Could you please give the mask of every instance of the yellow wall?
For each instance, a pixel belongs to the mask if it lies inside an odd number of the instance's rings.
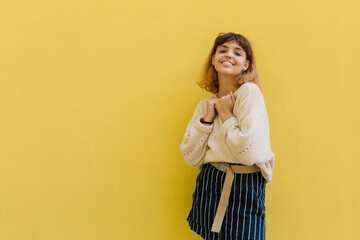
[[[218,33],[231,31],[244,34],[253,44],[269,115],[272,147],[276,157],[273,181],[266,186],[266,220],[267,240],[359,239],[360,194],[359,189],[360,92],[359,41],[360,3],[356,1],[267,1],[183,1],[138,1],[84,1],[13,0],[0,2],[0,240],[101,240],[106,239],[167,240],[200,239],[190,232],[185,219],[189,213],[198,170],[186,165],[179,150],[185,129],[199,100],[212,95],[202,90],[195,84],[205,59]]]

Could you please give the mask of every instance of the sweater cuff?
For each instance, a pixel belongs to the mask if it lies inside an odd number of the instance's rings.
[[[196,129],[197,129],[202,132],[211,133],[213,129],[213,125],[215,124],[212,124],[208,126],[205,125],[200,122],[200,119],[204,117],[201,116],[197,118],[194,125],[195,125]]]
[[[238,118],[234,116],[229,118],[221,125],[220,129],[220,133],[224,136],[226,136],[228,131],[232,126],[237,124],[238,123],[237,119]]]

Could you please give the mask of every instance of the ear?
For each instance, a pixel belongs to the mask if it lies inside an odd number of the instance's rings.
[[[215,55],[213,55],[212,58],[212,64],[213,66],[215,64],[214,57],[215,59]]]
[[[243,71],[247,70],[250,64],[249,60],[246,60],[245,66],[245,70]]]

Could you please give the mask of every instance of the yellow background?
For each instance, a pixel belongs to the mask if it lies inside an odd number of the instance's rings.
[[[185,129],[198,101],[211,96],[196,85],[203,64],[218,33],[231,31],[245,35],[253,45],[269,116],[272,148],[276,158],[273,180],[266,188],[266,232],[268,240],[360,239],[359,224],[360,111],[359,22],[360,3],[356,1],[266,1],[204,1],[151,1],[147,0],[125,1],[108,0],[98,1],[57,1],[39,0],[25,1],[0,1],[0,240],[101,240],[105,239],[166,240],[201,239],[191,232],[185,220],[190,210],[198,169],[186,166],[179,149]]]

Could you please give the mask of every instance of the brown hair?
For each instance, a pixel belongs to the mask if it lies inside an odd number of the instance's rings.
[[[258,85],[261,91],[261,86],[259,77],[252,48],[248,40],[243,36],[232,32],[224,33],[220,32],[215,40],[214,45],[204,65],[201,78],[197,83],[201,88],[209,92],[216,94],[219,90],[219,85],[217,73],[212,63],[212,56],[215,55],[218,46],[226,42],[235,41],[243,48],[246,53],[246,57],[250,63],[248,69],[240,73],[237,79],[240,86],[246,82],[252,82]]]

